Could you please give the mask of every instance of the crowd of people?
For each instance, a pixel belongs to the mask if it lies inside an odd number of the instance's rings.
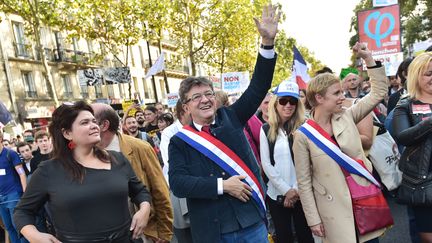
[[[395,76],[386,76],[383,64],[375,60],[365,44],[357,43],[352,52],[365,62],[366,72],[356,68],[345,68],[336,76],[330,68],[322,68],[310,81],[306,89],[300,89],[296,82],[286,81],[271,89],[277,55],[274,48],[280,14],[276,6],[269,5],[264,8],[261,19],[254,19],[261,38],[261,44],[250,85],[232,105],[226,92],[214,90],[212,82],[203,77],[189,77],[181,82],[175,112],[171,113],[160,103],[142,109],[139,104],[132,105],[121,118],[111,106],[99,103],[89,104],[83,101],[61,104],[54,112],[48,130],[27,130],[20,136],[6,141],[0,131],[0,217],[10,242],[68,242],[72,243],[107,242],[119,243],[132,242],[226,243],[249,242],[306,243],[310,242],[349,243],[365,242],[374,243],[395,224],[386,198],[395,197],[398,202],[407,205],[412,242],[432,242],[432,47],[416,57],[403,60]],[[391,133],[395,156],[378,162],[373,149],[379,135]],[[382,173],[382,164],[398,172],[390,175]]]

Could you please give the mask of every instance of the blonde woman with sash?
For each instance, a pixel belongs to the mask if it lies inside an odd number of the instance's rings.
[[[343,103],[345,99],[341,82],[338,77],[328,73],[318,75],[308,83],[307,98],[312,107],[311,118],[305,123],[314,123],[322,133],[327,135],[328,141],[332,141],[337,149],[347,156],[345,160],[363,160],[363,166],[357,166],[365,175],[369,173],[369,177],[346,172],[344,172],[334,158],[320,148],[306,133],[301,130],[304,125],[295,133],[293,147],[299,194],[308,224],[313,234],[322,238],[323,242],[334,243],[379,242],[377,238],[385,232],[385,227],[363,235],[359,235],[354,216],[351,194],[347,182],[349,175],[353,177],[355,182],[363,186],[370,186],[372,180],[375,184],[379,183],[370,176],[372,165],[364,154],[358,130],[355,125],[369,114],[372,110],[384,97],[387,91],[387,81],[384,68],[380,63],[376,63],[372,57],[370,52],[364,44],[357,43],[353,48],[353,52],[365,61],[372,86],[371,92],[348,109],[343,109]]]

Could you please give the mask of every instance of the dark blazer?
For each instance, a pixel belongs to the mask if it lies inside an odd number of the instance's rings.
[[[193,239],[195,243],[203,242],[207,243],[220,242],[220,235],[238,230],[255,224],[262,221],[265,215],[261,215],[258,206],[252,198],[245,203],[227,194],[217,195],[217,178],[227,179],[231,176],[209,159],[176,136],[172,136],[169,147],[169,182],[174,195],[180,198],[187,198]],[[243,131],[244,126],[257,109],[271,85],[276,59],[266,59],[259,54],[250,85],[238,101],[228,107],[222,107],[216,111],[215,124],[211,126],[211,133],[231,149],[242,159],[255,175],[264,188],[259,167]]]

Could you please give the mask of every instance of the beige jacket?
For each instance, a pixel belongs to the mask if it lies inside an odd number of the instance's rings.
[[[323,223],[326,236],[322,242],[337,243],[356,243],[356,235],[354,218],[350,193],[345,180],[345,177],[338,164],[312,142],[302,132],[298,131],[295,134],[293,146],[298,184],[299,193],[305,215],[309,226],[313,226],[318,224]],[[371,92],[351,107],[338,114],[334,114],[331,121],[334,135],[342,151],[350,157],[363,160],[368,170],[372,172],[372,164],[364,154],[356,125],[361,120],[383,99],[387,91],[387,79],[383,67],[368,70],[368,74],[371,79]],[[386,229],[382,229],[360,237],[360,243],[380,236]],[[370,183],[365,179],[353,174],[354,179],[361,185],[369,185]]]
[[[173,221],[173,212],[170,200],[170,196],[168,186],[164,178],[160,164],[152,147],[148,143],[130,136],[122,134],[117,134],[119,138],[120,148],[121,151],[131,163],[131,166],[138,177],[143,183],[152,196],[150,220],[144,231],[144,235],[165,240],[170,241],[173,235],[173,231],[172,227]]]

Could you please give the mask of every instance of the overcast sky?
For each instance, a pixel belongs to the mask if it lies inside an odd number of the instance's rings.
[[[315,57],[330,68],[338,75],[342,67],[347,67],[350,63],[351,49],[350,51],[348,42],[351,35],[349,32],[351,18],[354,14],[353,9],[360,0],[276,0],[283,5],[283,11],[286,15],[286,19],[280,28],[282,28],[287,32],[288,36],[296,39],[298,44],[306,47],[313,52]]]

